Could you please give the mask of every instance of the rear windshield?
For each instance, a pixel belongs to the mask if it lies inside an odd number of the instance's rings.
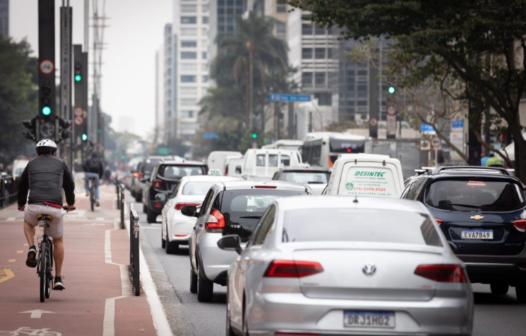
[[[439,236],[433,224],[428,216],[416,213],[392,210],[364,210],[333,208],[325,208],[321,209],[311,208],[312,209],[293,210],[285,211],[284,216],[282,241],[286,243],[295,242],[314,242],[318,241],[345,242],[368,242],[442,246]]]
[[[437,208],[446,210],[469,211],[511,211],[516,210],[524,206],[524,199],[522,191],[518,184],[508,181],[484,181],[449,180],[433,182],[427,192],[425,202],[430,206]]]
[[[202,195],[204,196],[212,186],[215,182],[189,182],[184,185],[182,192],[183,195],[192,195],[197,196]]]
[[[178,179],[186,176],[205,175],[204,167],[200,166],[180,165],[181,166],[173,165],[164,165],[159,168],[157,174],[158,176],[169,179]]]
[[[144,162],[143,172],[146,174],[151,174],[154,168],[159,164],[160,160],[158,159],[149,159]]]
[[[344,140],[332,138],[329,140],[330,150],[331,153],[364,153],[365,147],[365,141],[361,140]]]
[[[283,172],[281,176],[281,180],[294,183],[305,184],[327,184],[330,176],[330,172],[324,172],[302,171],[293,171],[291,172]]]

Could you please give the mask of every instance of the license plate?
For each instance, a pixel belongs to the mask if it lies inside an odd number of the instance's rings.
[[[363,311],[344,311],[344,327],[349,328],[395,328],[395,316],[394,312],[385,312]]]
[[[493,239],[493,231],[491,230],[476,229],[474,230],[462,230],[461,233],[461,238],[464,239]]]

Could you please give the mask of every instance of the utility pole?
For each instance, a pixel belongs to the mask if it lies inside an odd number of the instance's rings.
[[[61,50],[61,62],[60,73],[61,77],[60,82],[60,97],[61,119],[69,121],[73,120],[72,112],[72,75],[71,71],[72,67],[72,7],[69,6],[69,0],[63,0],[61,9],[60,10],[60,18]],[[72,170],[73,164],[73,160],[72,143],[73,137],[71,137],[63,144],[63,157],[70,170]]]

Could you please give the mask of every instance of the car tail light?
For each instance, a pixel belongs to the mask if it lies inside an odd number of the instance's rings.
[[[153,183],[153,187],[156,189],[161,189],[162,187],[162,181],[160,180],[154,180]]]
[[[177,238],[184,238],[189,236],[190,235],[179,234],[175,234],[174,237]]]
[[[155,205],[155,207],[159,208],[160,206],[161,208],[161,203],[160,202],[156,202]]]
[[[227,176],[228,174],[228,165],[225,169],[224,174],[224,176]]]
[[[220,211],[216,209],[212,209],[212,211],[205,223],[205,228],[207,231],[216,230],[221,230],[225,228],[225,220],[223,215]]]
[[[414,273],[415,274],[422,277],[439,282],[459,283],[463,283],[467,282],[467,280],[463,270],[460,265],[448,264],[433,264],[429,265],[419,265],[416,269]]]
[[[264,185],[260,185],[258,186],[254,186],[254,188],[259,189],[276,189],[277,187],[278,186]]]
[[[264,277],[285,277],[298,278],[312,275],[323,272],[323,268],[320,263],[316,262],[305,261],[283,260],[274,260],[268,267],[265,273]]]
[[[438,225],[441,225],[443,222],[444,221],[438,218],[435,218],[436,221]]]
[[[513,224],[516,229],[520,232],[526,232],[526,220],[524,219],[520,219],[522,220],[517,220],[513,221]]]
[[[198,206],[201,204],[197,203],[177,203],[175,206],[175,210],[179,210],[184,206]]]
[[[137,178],[139,175],[140,174],[136,172],[132,174],[134,175],[133,176]]]

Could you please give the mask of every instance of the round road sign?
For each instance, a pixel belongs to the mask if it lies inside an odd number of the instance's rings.
[[[83,110],[82,113],[83,118],[86,119],[87,119],[88,115],[87,111],[85,110]]]
[[[80,117],[82,116],[83,112],[82,108],[78,107],[76,108],[75,108],[74,112],[75,116]]]
[[[54,65],[52,61],[50,60],[44,59],[46,60],[42,60],[39,65],[39,69],[42,74],[47,75],[51,74],[54,70]]]
[[[394,115],[396,114],[396,110],[394,106],[388,106],[387,109],[387,113],[390,115]]]
[[[80,116],[76,116],[78,117],[75,117],[74,121],[76,125],[80,125],[78,126],[82,125],[83,121],[83,118]]]
[[[379,121],[375,118],[372,118],[369,120],[370,126],[374,127],[377,126],[378,122]]]
[[[441,146],[441,139],[438,137],[436,136],[431,139],[431,145],[433,148],[434,149],[439,149]]]

